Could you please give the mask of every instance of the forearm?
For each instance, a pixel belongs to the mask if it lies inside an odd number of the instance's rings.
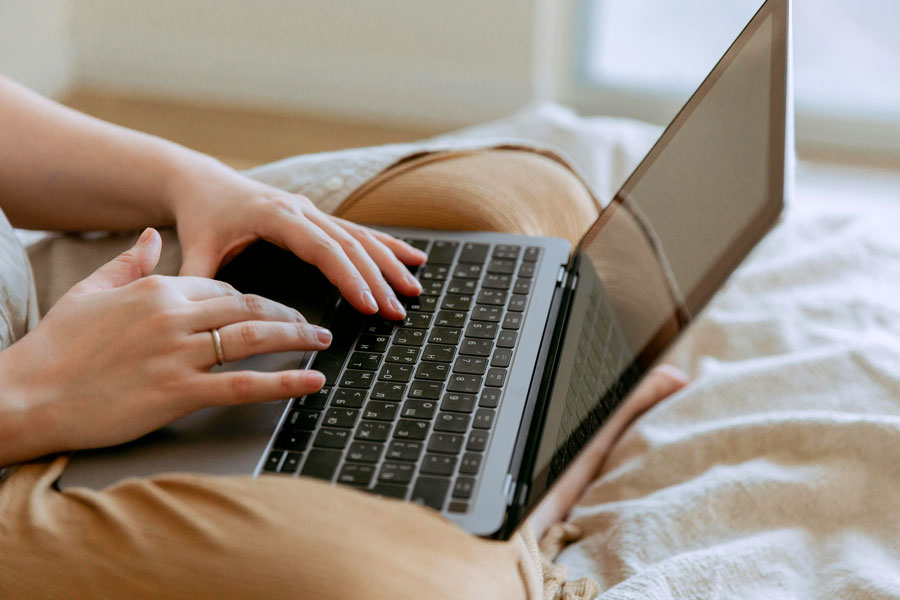
[[[0,205],[15,227],[56,230],[121,230],[153,225],[171,225],[174,221],[172,202],[180,185],[194,174],[229,169],[211,158],[164,140],[106,123],[66,108],[38,95],[0,76]]]

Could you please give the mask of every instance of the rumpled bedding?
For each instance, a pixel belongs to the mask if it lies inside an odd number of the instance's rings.
[[[690,374],[693,383],[641,417],[622,438],[568,520],[581,535],[561,552],[556,562],[568,567],[570,579],[589,575],[600,584],[601,599],[748,598],[900,598],[900,206],[850,196],[837,203],[800,192],[791,202],[780,224],[756,250],[665,358]],[[516,141],[555,149],[572,163],[601,199],[608,199],[660,132],[656,127],[613,119],[584,119],[553,105],[529,110],[502,121],[466,130],[420,145],[392,146],[379,154],[335,153],[320,159],[292,159],[253,171],[255,177],[304,192],[304,167],[314,164],[318,173],[343,164],[339,179],[319,177],[325,206],[340,202],[339,182],[355,177],[345,158],[359,158],[373,170],[419,148]]]

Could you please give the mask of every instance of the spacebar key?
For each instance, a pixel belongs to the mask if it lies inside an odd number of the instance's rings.
[[[311,368],[320,371],[325,375],[326,381],[325,385],[334,385],[345,361],[361,328],[363,316],[343,300],[336,310],[331,331],[333,338],[329,348],[318,353]]]
[[[442,510],[450,483],[449,479],[426,477],[418,477],[410,500],[413,502],[426,505],[437,510]]]

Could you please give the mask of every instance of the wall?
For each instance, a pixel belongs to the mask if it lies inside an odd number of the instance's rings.
[[[75,69],[79,84],[128,92],[264,106],[407,124],[456,125],[490,119],[516,110],[534,97],[534,29],[541,24],[534,6],[551,0],[163,0],[124,3],[118,0],[72,0],[71,30]]]
[[[58,96],[67,88],[72,76],[70,47],[67,33],[69,0],[0,0],[0,72],[45,95]]]

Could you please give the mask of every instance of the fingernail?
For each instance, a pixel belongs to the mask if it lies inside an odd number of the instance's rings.
[[[397,298],[390,298],[389,303],[394,310],[401,313],[404,317],[406,314],[406,310]]]
[[[152,228],[146,228],[142,233],[138,239],[136,243],[141,244],[149,240],[151,235]]]
[[[378,304],[375,298],[370,291],[366,290],[363,295],[363,299],[368,308],[374,312],[378,312]]]
[[[314,330],[319,341],[324,344],[330,344],[332,337],[331,332],[327,329],[317,326],[313,326]]]
[[[406,281],[411,285],[416,288],[420,295],[423,289],[421,284],[412,274],[408,273],[405,276]]]
[[[416,249],[419,259],[424,262],[427,260],[427,254],[417,249]]]
[[[325,376],[321,372],[315,371],[308,371],[305,376],[307,385],[314,386],[321,388],[325,383]]]

